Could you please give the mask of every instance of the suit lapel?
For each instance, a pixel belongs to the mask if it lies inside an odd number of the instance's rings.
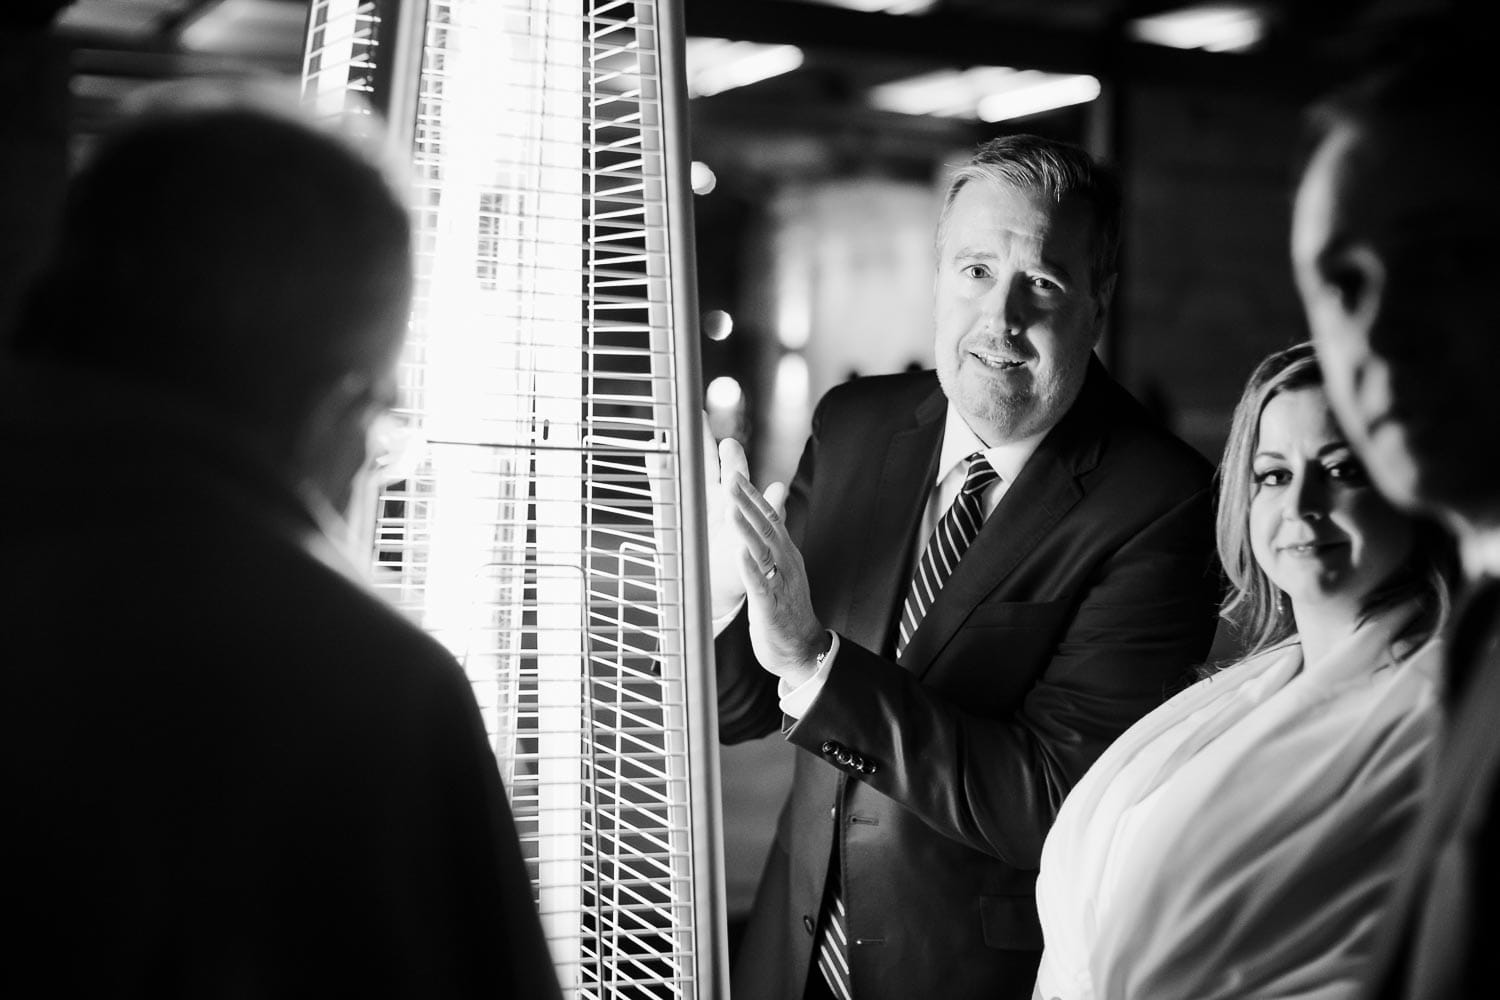
[[[1084,495],[1077,478],[1097,462],[1102,444],[1099,410],[1108,378],[1097,361],[1093,361],[1078,400],[1033,454],[971,544],[918,627],[899,662],[919,677],[924,675],[938,655],[981,601],[985,600]]]
[[[986,522],[927,612],[903,654],[900,664],[921,677],[974,609],[1006,578],[1023,558],[1028,555],[1083,494],[1070,471],[1056,454],[1043,454],[1039,448]]]
[[[850,637],[883,655],[888,654],[896,618],[907,587],[913,536],[917,530],[934,480],[940,448],[947,399],[936,389],[914,412],[914,424],[889,438],[870,516],[861,518],[851,510],[849,524],[864,522],[867,528],[848,618]]]
[[[1406,981],[1414,996],[1452,996],[1460,959],[1453,932],[1454,914],[1473,913],[1478,890],[1476,845],[1482,845],[1484,825],[1492,821],[1491,809],[1500,772],[1500,757],[1494,744],[1494,713],[1500,705],[1500,584],[1488,580],[1468,596],[1450,628],[1445,656],[1449,725],[1435,765],[1436,780],[1416,829],[1411,834],[1404,874],[1396,887],[1379,954],[1395,955],[1386,965],[1385,981]]]

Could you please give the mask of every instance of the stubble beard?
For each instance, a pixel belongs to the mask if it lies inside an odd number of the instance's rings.
[[[1038,397],[1035,385],[1029,385],[1018,391],[1003,393],[995,386],[967,384],[961,374],[955,377],[939,368],[939,382],[950,403],[956,407],[969,426],[990,446],[1006,443],[1030,435],[1028,424],[1033,422],[1038,406]]]

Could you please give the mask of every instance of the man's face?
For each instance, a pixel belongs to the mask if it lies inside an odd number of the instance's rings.
[[[1293,266],[1331,401],[1350,442],[1362,456],[1378,486],[1399,506],[1472,522],[1494,520],[1500,506],[1500,368],[1500,299],[1493,285],[1500,275],[1495,236],[1499,224],[1493,180],[1475,157],[1442,152],[1441,145],[1412,139],[1424,131],[1411,128],[1402,142],[1343,125],[1324,139],[1310,162],[1297,193],[1292,230]]]
[[[301,449],[302,479],[317,490],[336,511],[347,516],[357,491],[368,485],[368,477],[373,471],[372,460],[382,457],[372,452],[377,425],[397,401],[396,367],[404,337],[404,322],[392,321],[382,330],[369,336],[361,363],[336,384],[328,387],[307,427]]]
[[[1091,277],[1092,223],[1085,205],[1074,199],[1058,205],[1039,192],[972,179],[957,192],[940,245],[935,291],[936,365],[943,391],[986,445],[1006,443],[1050,429],[1075,401],[1100,330],[1112,287],[1093,289]]]

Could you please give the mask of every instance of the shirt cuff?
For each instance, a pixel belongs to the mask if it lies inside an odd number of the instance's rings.
[[[745,605],[746,598],[742,596],[731,611],[722,616],[712,617],[711,624],[713,637],[717,639],[727,627],[733,622]]]
[[[810,708],[824,687],[828,673],[839,649],[840,641],[837,634],[829,629],[831,643],[828,651],[822,658],[814,674],[807,680],[795,688],[789,688],[785,679],[781,680],[778,685],[779,707],[783,714],[794,719],[800,719]]]

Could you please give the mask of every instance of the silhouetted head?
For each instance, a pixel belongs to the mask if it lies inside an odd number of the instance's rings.
[[[1494,376],[1500,368],[1500,302],[1493,285],[1500,262],[1500,187],[1496,183],[1492,121],[1498,91],[1490,64],[1495,36],[1456,22],[1435,33],[1412,31],[1403,46],[1404,57],[1319,103],[1307,115],[1308,143],[1293,216],[1292,255],[1296,278],[1335,410],[1380,488],[1399,506],[1434,513],[1454,525],[1500,525],[1500,466],[1490,459],[1500,448],[1500,399]]]
[[[412,283],[408,216],[384,171],[353,140],[287,110],[266,105],[187,103],[147,111],[103,142],[72,181],[53,253],[30,289],[8,347],[13,357],[119,375],[149,391],[191,397],[260,439],[299,481],[311,481],[341,508],[348,480],[363,458],[363,437],[369,422],[394,396],[393,366],[404,335]]]

